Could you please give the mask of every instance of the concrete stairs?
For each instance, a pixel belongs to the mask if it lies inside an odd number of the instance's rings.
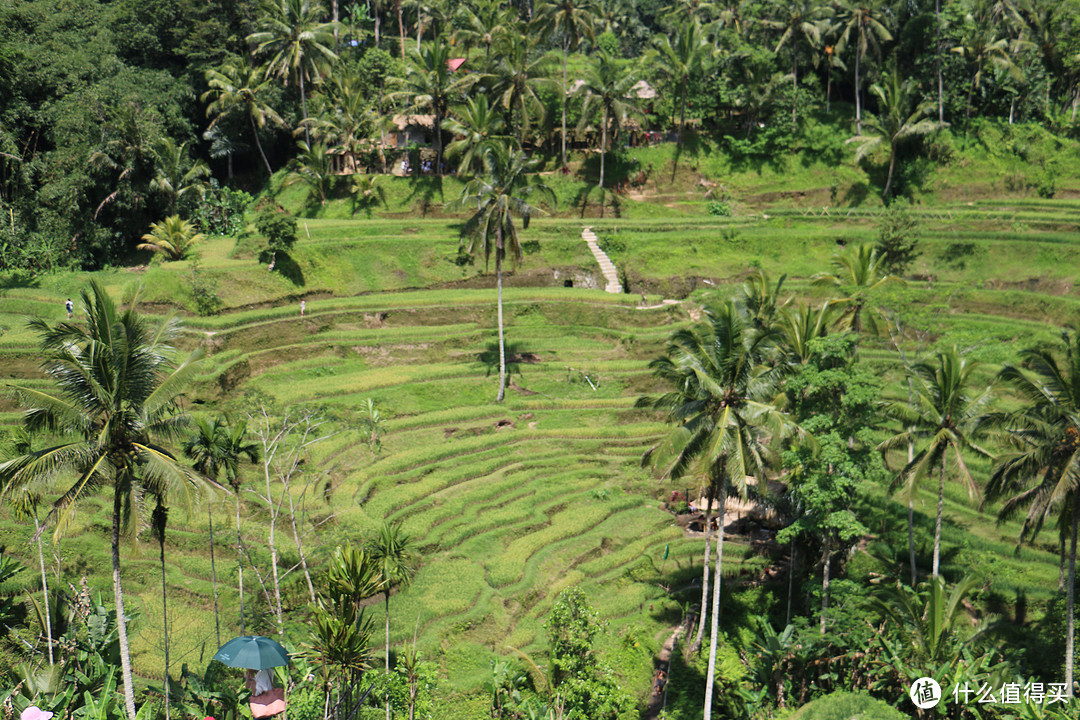
[[[597,238],[590,227],[585,227],[582,232],[582,236],[599,265],[606,283],[604,290],[609,293],[621,294],[623,291],[615,266],[608,256],[598,247]]]

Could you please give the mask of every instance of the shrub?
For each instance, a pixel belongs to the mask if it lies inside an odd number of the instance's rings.
[[[729,204],[721,201],[713,201],[707,207],[707,211],[710,216],[721,217],[732,217],[734,214]]]
[[[903,275],[911,264],[920,253],[918,249],[918,222],[911,212],[907,203],[893,202],[886,210],[878,224],[878,236],[877,251],[883,258],[884,267],[887,272],[894,275]]]
[[[804,706],[790,720],[846,720],[857,717],[861,720],[901,720],[906,716],[882,701],[863,693],[851,693],[839,691],[820,698]]]
[[[297,226],[296,219],[287,213],[270,207],[265,207],[256,215],[255,226],[259,233],[267,239],[268,249],[272,252],[289,250],[295,243],[297,236]]]

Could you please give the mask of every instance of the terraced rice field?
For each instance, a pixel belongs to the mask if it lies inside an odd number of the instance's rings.
[[[621,668],[627,688],[645,695],[652,670],[651,657],[681,614],[679,599],[664,591],[692,576],[700,545],[684,538],[661,503],[671,491],[638,466],[642,454],[665,429],[656,417],[632,408],[637,396],[655,389],[647,367],[674,326],[690,321],[702,293],[731,287],[753,266],[791,275],[787,287],[806,300],[825,296],[808,278],[824,269],[838,242],[874,238],[874,213],[780,208],[748,218],[590,222],[599,236],[622,240],[623,250],[608,252],[631,279],[631,296],[563,286],[558,276],[596,274],[577,223],[561,219],[536,222],[525,237],[541,241],[505,294],[513,382],[502,405],[493,403],[498,378],[494,292],[476,267],[462,270],[447,259],[456,245],[450,222],[413,220],[406,234],[399,223],[312,220],[292,256],[307,280],[303,288],[271,275],[249,258],[230,257],[231,240],[208,246],[202,267],[219,282],[229,309],[218,317],[187,317],[185,349],[202,348],[206,355],[190,406],[195,413],[229,412],[238,417],[258,406],[318,408],[328,420],[326,441],[315,446],[303,473],[303,525],[318,526],[304,541],[315,566],[343,541],[361,538],[385,518],[401,522],[422,548],[422,564],[413,584],[392,597],[392,645],[412,641],[441,668],[446,717],[470,717],[491,658],[518,649],[540,661],[544,658],[543,620],[556,594],[567,584],[580,583],[610,626],[606,644],[637,645],[637,661]],[[912,353],[956,343],[984,361],[986,379],[1025,347],[1057,338],[1061,324],[1080,322],[1078,201],[1023,201],[921,208],[923,255],[911,272],[919,278],[877,297],[914,331],[905,343]],[[173,515],[167,559],[174,663],[204,666],[215,644],[205,506]],[[960,490],[950,491],[946,511],[953,520],[945,536],[958,549],[948,562],[968,563],[970,553],[994,551],[999,588],[1053,588],[1057,564],[1044,546],[1012,556],[1015,526],[995,526]],[[5,377],[40,387],[35,347],[21,320],[27,314],[61,320],[63,298],[79,286],[75,277],[4,289],[0,295],[0,359]],[[145,544],[125,549],[125,583],[142,618],[136,634],[136,671],[146,679],[161,676],[160,591],[156,549]],[[52,551],[66,583],[85,575],[108,595],[105,503],[87,510]],[[215,502],[215,546],[224,634],[239,629],[231,497]],[[248,493],[242,530],[264,574],[266,510]],[[360,432],[360,406],[370,397],[387,419],[381,453],[371,453]],[[893,382],[898,378],[895,352],[883,338],[866,341],[862,353]],[[147,271],[152,300],[183,283],[187,264]],[[268,621],[257,577],[247,571],[248,628]],[[9,518],[0,521],[0,542],[28,556],[25,529]],[[302,608],[308,592],[297,569],[286,580],[289,607]],[[735,540],[729,573],[762,562]],[[136,277],[125,270],[100,274],[120,297]],[[286,568],[298,559],[290,534],[281,528],[278,541]],[[696,287],[687,302],[661,305],[659,299]],[[0,406],[0,423],[14,423],[18,415],[10,402]],[[244,474],[251,489],[261,483],[261,469],[252,467]],[[919,497],[917,509],[932,515],[931,497]],[[299,318],[297,297],[308,297],[306,317]],[[370,608],[380,627],[382,603]],[[302,622],[289,631],[301,638]]]

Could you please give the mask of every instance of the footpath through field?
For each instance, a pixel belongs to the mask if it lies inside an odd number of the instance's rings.
[[[622,287],[620,283],[616,269],[613,263],[603,250],[600,249],[597,243],[597,237],[593,232],[590,226],[583,229],[582,236],[599,265],[602,273],[606,281],[605,292],[617,294],[622,293]]]

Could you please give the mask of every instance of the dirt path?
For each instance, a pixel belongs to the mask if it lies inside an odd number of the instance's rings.
[[[591,227],[585,227],[582,232],[582,236],[599,265],[606,282],[605,291],[609,293],[618,294],[622,293],[623,291],[615,266],[607,255],[598,246],[597,241],[597,237],[592,231]]]
[[[643,716],[643,720],[657,720],[664,707],[666,699],[666,692],[671,655],[683,629],[681,625],[675,627],[663,646],[657,659],[657,668],[654,673],[652,685],[650,691],[649,701]]]

